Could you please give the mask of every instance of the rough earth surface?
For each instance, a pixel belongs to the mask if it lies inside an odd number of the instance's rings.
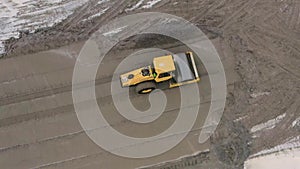
[[[296,0],[222,0],[218,1],[210,0],[162,0],[149,9],[139,7],[132,9],[139,2],[135,0],[112,0],[101,3],[92,0],[80,7],[75,12],[62,22],[51,27],[37,30],[33,33],[23,32],[19,39],[11,39],[5,42],[5,47],[7,52],[0,61],[2,74],[0,88],[1,93],[0,100],[0,125],[1,129],[0,134],[0,153],[0,163],[9,168],[21,168],[30,158],[22,161],[22,155],[31,156],[30,153],[36,151],[41,152],[70,143],[67,141],[76,142],[89,141],[86,136],[79,139],[74,135],[84,135],[76,123],[77,128],[68,129],[68,125],[79,122],[68,121],[62,132],[53,132],[51,137],[35,134],[37,128],[43,123],[56,125],[61,117],[68,119],[75,118],[72,104],[62,103],[58,107],[32,110],[28,110],[32,103],[37,107],[44,104],[53,95],[59,95],[57,102],[64,97],[70,100],[70,96],[63,94],[71,90],[72,66],[85,40],[102,25],[117,17],[140,12],[151,11],[163,12],[183,17],[198,26],[212,41],[221,57],[224,65],[228,65],[231,71],[226,73],[228,79],[234,79],[228,86],[228,92],[225,112],[216,132],[209,141],[208,151],[196,154],[192,156],[164,163],[156,160],[157,164],[146,168],[243,168],[243,163],[249,156],[264,150],[286,142],[299,136],[300,127],[299,122],[300,108],[300,3]],[[32,154],[46,160],[39,162],[34,162],[24,166],[40,168],[67,168],[76,166],[88,168],[99,165],[96,160],[100,158],[96,150],[81,156],[71,150],[64,152],[67,156],[59,156],[53,159],[42,153]],[[52,49],[55,51],[59,46],[58,55],[68,55],[73,60],[60,67],[50,66],[68,59],[57,57],[57,62],[52,60],[43,72],[41,67],[34,73],[19,73],[23,69],[31,69],[32,63],[26,63],[26,54],[31,54],[29,58],[37,63],[41,62],[46,63],[46,56],[38,60],[38,52]],[[130,40],[119,46],[116,50],[129,52],[142,48],[154,46],[177,46],[173,42],[157,37],[141,36]],[[31,85],[26,82],[43,75],[52,78],[52,82]],[[18,166],[11,162],[5,162],[10,157],[20,154]],[[17,59],[19,64],[25,61],[23,67],[12,69],[5,65],[13,64]],[[68,78],[55,80],[60,72],[67,72]],[[97,17],[89,17],[96,14],[109,6],[108,11]],[[146,42],[151,39],[157,41],[153,45]],[[21,110],[16,111],[13,107],[18,104]],[[39,102],[34,99],[47,99]],[[39,138],[28,138],[33,135]],[[54,131],[60,130],[52,126]],[[51,132],[49,128],[43,131]],[[15,86],[9,82],[16,82]],[[28,132],[26,126],[32,131]]]

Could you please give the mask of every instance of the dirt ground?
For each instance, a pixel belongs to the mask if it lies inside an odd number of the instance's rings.
[[[243,163],[250,155],[285,142],[299,135],[300,125],[291,125],[300,115],[300,3],[296,0],[222,0],[218,1],[208,0],[185,0],[181,1],[169,0],[163,0],[150,9],[140,9],[130,12],[124,10],[138,2],[134,0],[128,1],[121,0],[107,2],[112,8],[102,16],[86,22],[77,22],[86,17],[86,13],[94,13],[102,4],[96,5],[96,1],[91,1],[82,7],[65,21],[52,28],[38,30],[33,34],[23,34],[21,38],[17,40],[12,39],[6,42],[7,54],[0,61],[0,164],[5,168],[133,168],[154,165],[148,168],[243,168]],[[224,115],[213,137],[203,145],[197,144],[197,133],[190,133],[187,138],[176,148],[170,152],[156,158],[141,160],[136,160],[125,159],[111,155],[95,145],[86,135],[79,124],[72,104],[71,91],[72,74],[75,61],[85,40],[100,26],[119,16],[143,11],[157,11],[173,14],[184,18],[201,28],[214,44],[220,56],[225,69],[228,91]],[[127,42],[112,52],[107,65],[108,73],[123,58],[116,54],[121,52],[123,57],[138,49],[153,46],[147,43],[148,38],[158,42],[158,47],[174,50],[185,49],[170,41],[165,41],[157,37],[142,37]],[[99,74],[96,84],[96,90],[99,104],[103,104],[108,113],[114,109],[106,103],[108,95],[107,90],[111,74]],[[284,114],[283,118],[274,126],[253,132],[253,127],[273,119]],[[130,133],[135,126],[108,115],[114,123],[120,124],[118,129]],[[165,128],[175,117],[177,111],[173,113],[167,113],[157,125]],[[204,71],[200,69],[203,79],[198,88],[203,91],[210,87]],[[209,97],[209,93],[205,92],[203,96],[203,111],[209,107],[205,102]],[[192,154],[199,151],[203,152],[190,157],[172,161],[184,154]],[[138,103],[141,98],[134,95],[132,103]],[[169,90],[165,92],[171,96],[178,92]],[[202,124],[204,119],[199,118],[198,125]],[[176,105],[176,98],[170,108]],[[170,162],[161,164],[164,160]],[[151,134],[156,130],[149,130]],[[116,164],[116,160],[122,161]]]

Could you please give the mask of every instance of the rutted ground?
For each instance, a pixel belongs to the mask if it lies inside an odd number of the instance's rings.
[[[299,137],[300,97],[300,48],[300,16],[300,4],[297,0],[265,1],[230,0],[212,1],[214,0],[182,1],[169,0],[155,1],[146,0],[118,1],[90,1],[82,6],[64,21],[50,28],[41,29],[32,34],[23,34],[19,40],[10,40],[6,44],[8,54],[6,59],[1,60],[1,72],[6,72],[1,78],[0,102],[1,108],[0,120],[1,132],[1,157],[10,157],[21,151],[31,161],[35,155],[40,159],[47,158],[42,162],[30,162],[36,166],[48,168],[62,168],[79,167],[92,168],[103,163],[99,161],[101,151],[88,144],[85,150],[91,150],[83,154],[77,149],[71,152],[71,148],[60,156],[53,158],[41,151],[59,147],[67,144],[88,141],[83,134],[73,112],[70,95],[72,66],[84,40],[101,25],[118,16],[143,11],[157,11],[171,13],[188,19],[202,29],[212,40],[221,56],[224,66],[228,67],[227,77],[232,80],[228,87],[229,91],[224,116],[218,130],[210,142],[210,151],[196,155],[188,164],[186,159],[159,165],[159,167],[168,167],[177,165],[177,167],[194,166],[198,168],[212,167],[233,168],[242,167],[243,161],[249,156],[292,140],[294,147],[299,146]],[[68,44],[72,45],[53,52],[47,57],[58,57],[50,60],[49,67],[45,66],[47,56],[42,57],[38,60],[39,54],[27,56],[19,56],[25,53],[31,53]],[[139,44],[128,42],[123,50],[129,52],[134,49],[145,47],[145,43]],[[97,84],[102,85],[110,80],[102,76]],[[44,65],[40,65],[28,62],[28,58]],[[55,66],[64,61],[65,65]],[[113,60],[113,64],[117,64],[118,60]],[[5,158],[0,163],[4,164]],[[78,45],[73,43],[79,41]],[[19,158],[22,159],[22,153]]]

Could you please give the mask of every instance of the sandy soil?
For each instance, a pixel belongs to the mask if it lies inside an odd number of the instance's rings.
[[[112,6],[105,14],[84,22],[77,22],[95,13],[99,6],[95,5],[96,1],[92,1],[81,8],[66,20],[52,28],[42,29],[33,34],[25,34],[18,40],[11,40],[6,43],[8,53],[0,62],[0,72],[4,72],[0,77],[0,164],[5,168],[100,168],[134,168],[176,159],[184,154],[191,154],[209,149],[210,151],[196,155],[190,159],[183,159],[151,168],[158,168],[176,166],[180,168],[188,167],[201,168],[242,168],[244,162],[250,155],[286,142],[299,135],[300,125],[293,125],[295,121],[300,115],[300,58],[299,42],[300,32],[300,3],[296,0],[269,1],[265,0],[227,0],[215,1],[211,0],[187,1],[181,1],[167,0],[159,2],[150,9],[140,9],[128,10],[138,2],[121,0],[108,2]],[[225,68],[228,84],[228,91],[226,107],[222,120],[214,136],[204,145],[196,144],[197,133],[190,133],[187,139],[170,152],[156,158],[141,160],[135,160],[125,159],[111,155],[95,145],[84,133],[75,115],[71,97],[71,83],[74,64],[81,47],[90,34],[103,24],[115,17],[142,11],[159,11],[177,15],[189,20],[203,30],[212,41],[220,55]],[[143,47],[149,47],[145,42],[149,38],[160,40],[155,37],[141,37],[125,43],[112,54],[106,68],[107,72],[112,71],[121,58],[115,53],[122,53],[124,57],[128,54]],[[109,112],[114,110],[106,103],[109,95],[106,91],[109,85],[111,74],[99,75],[96,88],[99,103],[104,105]],[[135,126],[108,115],[114,123],[119,123],[124,132],[131,132]],[[201,68],[203,79],[199,86],[200,90],[206,91],[210,86],[204,72]],[[161,40],[167,49],[180,50],[185,48],[168,41],[166,44]],[[158,125],[163,127],[172,122],[172,118],[161,117],[162,121]],[[209,106],[205,104],[205,99],[209,99],[209,93],[203,93],[203,111]],[[165,92],[171,96],[177,93],[176,90],[169,90]],[[141,98],[135,95],[132,102],[137,103]],[[176,105],[175,99],[171,107]],[[201,125],[201,117],[197,124]],[[148,133],[156,133],[152,129]],[[118,159],[122,163],[114,163]]]

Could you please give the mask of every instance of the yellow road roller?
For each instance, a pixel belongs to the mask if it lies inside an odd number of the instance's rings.
[[[167,87],[172,88],[184,85],[198,82],[200,79],[198,71],[195,62],[194,57],[192,52],[187,52],[185,53],[181,53],[163,56],[155,57],[152,64],[120,75],[120,79],[122,87],[128,87],[135,86],[136,93],[142,94],[146,94],[151,92],[156,89],[157,85],[164,82],[167,82]]]

